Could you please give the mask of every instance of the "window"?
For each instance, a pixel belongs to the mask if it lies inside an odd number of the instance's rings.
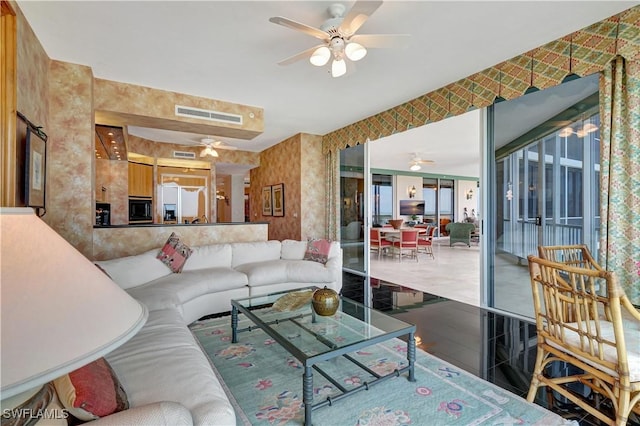
[[[373,174],[372,177],[371,196],[372,210],[372,220],[374,225],[380,225],[386,223],[388,219],[393,219],[393,192],[392,175]]]

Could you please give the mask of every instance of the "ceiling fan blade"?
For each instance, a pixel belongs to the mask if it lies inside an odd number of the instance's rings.
[[[234,146],[229,145],[225,145],[219,144],[221,145],[214,145],[213,148],[215,149],[232,150],[237,150],[238,148]]]
[[[291,64],[300,60],[309,58],[313,53],[314,51],[320,47],[325,46],[323,45],[317,45],[301,52],[297,54],[278,62],[278,65],[287,65]]]
[[[355,35],[350,38],[349,41],[358,43],[368,48],[407,48],[410,40],[410,35],[406,34],[368,34],[364,35]]]
[[[271,22],[294,30],[299,31],[317,38],[321,40],[326,41],[330,40],[329,34],[321,30],[292,20],[284,17],[273,17],[268,20]]]
[[[340,26],[339,31],[343,36],[348,37],[354,34],[364,23],[369,17],[373,13],[382,5],[383,1],[356,1],[356,2],[351,9],[345,16]]]

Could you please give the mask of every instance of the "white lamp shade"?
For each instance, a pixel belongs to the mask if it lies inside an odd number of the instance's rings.
[[[131,338],[145,324],[148,313],[146,307],[131,297],[90,261],[35,215],[31,208],[0,208],[1,262],[1,343],[0,352],[1,386],[0,393],[3,400],[46,383],[105,355]]]
[[[331,56],[330,48],[323,46],[315,50],[309,59],[311,64],[318,66],[323,66],[328,63]]]
[[[415,163],[411,165],[410,168],[411,171],[417,171],[421,169],[421,166],[419,164]]]
[[[332,77],[339,77],[345,74],[346,72],[346,64],[344,60],[340,59],[341,60],[334,60],[332,63]]]
[[[365,47],[358,43],[351,42],[346,45],[345,49],[345,53],[348,58],[353,61],[357,61],[363,58],[368,53]]]

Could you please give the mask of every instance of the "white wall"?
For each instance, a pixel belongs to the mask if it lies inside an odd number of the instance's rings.
[[[464,208],[466,207],[470,217],[473,209],[478,216],[478,197],[479,193],[476,181],[458,180],[457,182],[456,197],[456,221],[459,222],[464,220]],[[467,194],[470,189],[473,193],[471,199],[467,199]]]
[[[394,218],[409,220],[411,220],[409,216],[399,216],[399,200],[407,200],[411,199],[409,196],[409,188],[415,185],[416,191],[416,195],[414,200],[422,200],[423,198],[422,192],[423,180],[422,176],[413,176],[395,175],[395,186],[396,190],[394,192],[395,199],[394,200]]]

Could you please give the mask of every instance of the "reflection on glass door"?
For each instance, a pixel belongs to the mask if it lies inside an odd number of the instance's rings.
[[[364,145],[357,146],[340,151],[340,237],[343,254],[343,268],[365,274],[365,237],[364,233],[365,227],[365,194]]]
[[[596,103],[588,108],[573,108],[584,112],[567,120],[554,119],[540,124],[538,129],[529,132],[528,140],[515,144],[511,150],[508,145],[498,151],[494,162],[495,196],[493,211],[493,231],[495,238],[490,268],[492,272],[488,304],[493,307],[527,316],[533,316],[533,310],[527,259],[527,255],[537,255],[539,245],[586,244],[596,257],[598,252],[599,216],[599,117]]]

